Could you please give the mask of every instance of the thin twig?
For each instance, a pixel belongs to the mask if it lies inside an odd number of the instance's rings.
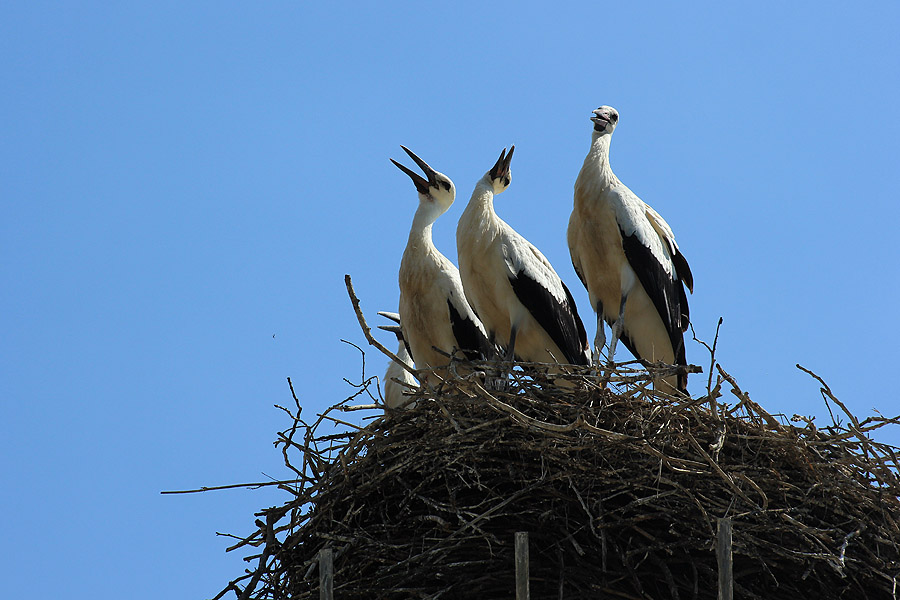
[[[371,329],[368,325],[362,312],[360,306],[360,302],[353,287],[351,278],[348,273],[345,277],[345,284],[355,313],[364,335],[369,344],[373,346],[397,363],[415,377],[419,379],[418,372],[375,339],[371,334]]]

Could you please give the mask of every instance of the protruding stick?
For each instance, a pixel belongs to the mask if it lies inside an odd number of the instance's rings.
[[[320,594],[319,596],[320,600],[333,600],[333,553],[331,548],[321,548],[318,554],[319,568]]]
[[[717,550],[719,591],[718,592],[718,600],[733,600],[733,568],[732,545],[732,522],[731,518],[720,518],[718,521]]]
[[[529,545],[528,540],[529,536],[528,532],[515,532],[515,563],[516,585],[516,600],[529,600],[530,596],[529,585]]]

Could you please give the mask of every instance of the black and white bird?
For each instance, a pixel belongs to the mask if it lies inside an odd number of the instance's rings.
[[[504,191],[511,182],[510,165],[515,146],[507,153],[505,148],[496,163],[477,183],[470,200],[459,221],[457,229],[457,246],[461,277],[466,296],[494,341],[506,348],[506,361],[517,357],[522,361],[582,365],[590,365],[590,350],[585,330],[570,292],[542,253],[496,215],[493,204],[494,196]]]
[[[400,302],[399,307],[402,332],[417,369],[439,369],[449,364],[450,360],[446,355],[458,350],[468,359],[488,358],[493,354],[485,329],[466,299],[457,268],[434,245],[432,239],[432,227],[437,218],[449,209],[455,198],[455,186],[447,176],[434,170],[424,161],[406,147],[401,146],[424,172],[424,178],[393,159],[393,163],[411,178],[418,192],[419,205],[415,213],[399,271]]]
[[[607,359],[612,363],[617,341],[621,340],[636,358],[646,362],[661,361],[668,364],[686,365],[683,334],[689,325],[689,311],[685,288],[693,292],[693,278],[689,267],[676,242],[671,228],[662,217],[621,182],[612,171],[609,161],[610,140],[619,119],[618,111],[608,106],[602,106],[592,112],[593,129],[591,146],[574,185],[574,209],[570,218],[567,236],[573,264],[580,279],[587,289],[592,307],[597,312],[597,333],[594,341],[596,361],[605,342],[604,321],[611,326],[613,332]],[[687,374],[664,379],[669,387],[682,391],[686,390]]]
[[[394,409],[404,406],[411,406],[409,399],[404,393],[414,389],[418,387],[418,383],[411,373],[395,361],[390,360],[384,376],[384,400],[387,407]],[[398,348],[395,355],[409,367],[414,368],[414,363],[409,352],[409,348],[404,339],[400,323],[400,317],[398,313],[379,311],[378,314],[389,319],[395,323],[394,325],[379,325],[378,328],[395,334],[398,341]]]

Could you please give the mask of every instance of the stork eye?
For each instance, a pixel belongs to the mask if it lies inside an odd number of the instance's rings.
[[[614,113],[613,112],[610,116],[610,120],[615,123],[618,119],[618,115]]]
[[[511,179],[507,176],[508,177],[504,177],[504,185],[508,186],[510,183]]]
[[[446,191],[449,191],[451,186],[449,182],[444,181],[443,183],[442,181],[442,185]]]

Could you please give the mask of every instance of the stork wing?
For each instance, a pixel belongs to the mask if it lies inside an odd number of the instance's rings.
[[[658,212],[645,203],[645,209],[646,215],[650,223],[661,239],[667,246],[671,255],[677,276],[687,287],[690,292],[693,293],[693,278],[689,265],[684,257],[681,253],[675,240],[673,232],[668,224]]]
[[[690,322],[689,307],[684,289],[685,285],[692,294],[693,290],[693,277],[689,266],[675,241],[673,232],[665,220],[651,207],[645,203],[645,213],[649,222],[669,252],[676,277],[675,289],[678,294],[681,309],[680,313],[679,326],[682,331],[687,331]],[[679,280],[683,285],[678,284]]]
[[[670,241],[674,242],[671,230],[660,216],[658,220],[647,217],[648,206],[626,189],[618,192],[621,201],[617,204],[616,217],[622,239],[623,248],[626,258],[655,307],[667,332],[675,356],[683,355],[683,334],[682,323],[687,320],[682,315],[687,311],[686,298],[670,252]]]
[[[492,347],[482,326],[474,319],[478,319],[472,311],[458,310],[454,303],[452,296],[447,299],[450,317],[451,328],[459,349],[463,351],[468,360],[492,359],[494,355]]]
[[[545,257],[533,246],[522,238],[505,245],[503,249],[511,285],[516,296],[564,354],[564,358],[571,364],[584,365],[590,364],[590,355],[585,328],[577,312],[574,300],[568,289],[555,272]]]

